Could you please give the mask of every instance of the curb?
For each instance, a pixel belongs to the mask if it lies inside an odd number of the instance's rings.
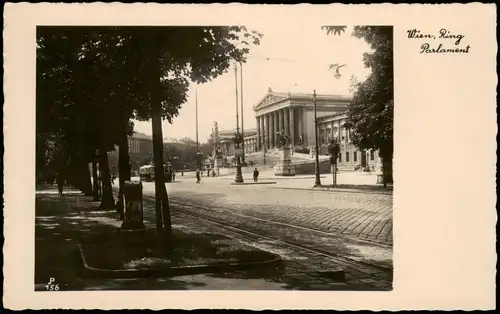
[[[266,180],[270,179],[271,180],[292,180],[297,179],[301,180],[308,179],[315,179],[315,177],[313,176],[308,177],[300,176],[301,175],[297,176],[297,175],[295,176],[288,176],[282,177],[284,176],[268,177],[259,177],[259,180]],[[220,180],[232,180],[235,178],[220,178]],[[320,176],[320,178],[326,178],[326,176]],[[252,178],[248,179],[251,180]]]
[[[187,266],[176,266],[163,269],[131,269],[117,270],[96,268],[88,265],[82,245],[78,245],[80,256],[84,271],[88,275],[101,278],[137,278],[160,277],[172,277],[186,275],[223,272],[251,269],[258,267],[276,265],[276,266],[282,262],[281,256],[267,252],[265,252],[274,258],[271,259],[257,262],[227,263],[222,262],[220,263],[197,265]]]
[[[313,188],[315,187],[307,188],[285,187],[274,187],[277,189],[299,190],[315,191],[324,192],[338,192],[359,193],[369,194],[388,195],[393,195],[393,191],[377,191],[365,189],[347,188],[328,188],[330,189],[322,188]]]
[[[277,182],[273,182],[267,181],[269,182],[251,182],[247,183],[243,182],[239,183],[233,182],[229,184],[231,185],[258,185],[273,184],[277,184]]]

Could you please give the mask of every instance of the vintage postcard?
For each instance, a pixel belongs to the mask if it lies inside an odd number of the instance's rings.
[[[424,5],[257,5],[235,4],[199,5],[129,4],[10,4],[5,4],[4,45],[5,137],[4,304],[11,309],[101,308],[190,309],[215,308],[268,309],[492,309],[495,304],[495,190],[494,179],[496,155],[496,15],[494,5],[476,4]]]

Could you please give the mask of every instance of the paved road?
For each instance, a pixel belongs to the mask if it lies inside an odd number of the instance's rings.
[[[177,182],[167,184],[167,188],[170,198],[206,205],[210,207],[227,208],[241,214],[293,224],[323,231],[337,233],[361,239],[392,245],[392,210],[393,200],[392,195],[343,192],[337,192],[277,189],[281,183],[274,185],[254,185],[238,186],[230,185],[230,180],[202,177],[202,184],[196,184],[194,178],[190,176],[177,176]],[[144,183],[144,194],[154,195],[154,183]],[[294,179],[295,181],[308,179]]]

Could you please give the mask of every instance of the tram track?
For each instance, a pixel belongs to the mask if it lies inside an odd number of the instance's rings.
[[[240,235],[257,239],[273,242],[280,245],[315,254],[348,265],[353,269],[362,268],[371,270],[375,273],[383,273],[392,277],[393,273],[392,267],[383,266],[351,258],[325,250],[302,243],[281,237],[270,235],[265,235],[244,225],[244,227],[232,225],[230,221],[218,220],[209,214],[216,209],[207,206],[183,201],[175,198],[168,199],[173,209],[172,214],[184,216],[197,219],[209,224],[215,225],[221,229],[225,229]],[[347,237],[343,235],[334,234],[300,226],[293,225],[275,221],[237,213],[233,211],[222,208],[217,208],[217,213],[223,213],[224,215],[236,217],[244,219],[257,221],[260,224],[265,224],[276,227],[275,229],[283,228],[294,229],[304,232],[314,233],[319,235],[342,238],[353,240],[352,237]],[[392,249],[392,246],[356,239],[354,241],[363,242],[367,244]],[[154,199],[154,197],[148,196],[144,197]]]

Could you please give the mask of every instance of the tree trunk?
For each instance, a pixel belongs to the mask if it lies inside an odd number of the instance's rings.
[[[384,188],[387,187],[387,184],[392,184],[393,182],[393,174],[392,170],[393,152],[388,150],[389,151],[382,151],[381,149],[380,153],[382,154],[380,154],[382,161],[382,168],[383,182]]]
[[[100,158],[99,167],[101,172],[102,190],[102,195],[100,209],[111,209],[115,208],[114,198],[112,193],[112,189],[110,177],[110,173],[107,153],[106,149],[99,149],[99,154]]]
[[[123,123],[119,141],[119,161],[119,189],[118,210],[120,214],[121,219],[123,220],[125,212],[123,201],[123,193],[124,185],[125,181],[129,181],[131,178],[131,174],[129,153],[127,131],[129,119],[127,118],[122,120],[122,124]]]
[[[168,198],[165,186],[163,162],[163,140],[161,120],[161,92],[162,94],[160,78],[161,74],[160,63],[160,48],[157,44],[154,34],[155,30],[152,30],[152,35],[150,39],[151,49],[151,54],[149,57],[149,71],[151,79],[151,102],[153,146],[154,167],[155,179],[155,192],[157,224],[157,230],[160,236],[165,240],[165,244],[168,244],[171,234],[171,229],[170,214]]]
[[[84,159],[80,168],[82,173],[82,192],[83,192],[85,196],[92,196],[93,192],[91,178],[90,172],[88,164]]]
[[[97,161],[95,157],[94,157],[92,161],[92,171],[93,191],[93,199],[94,201],[98,201],[99,199],[99,185],[97,169]]]

